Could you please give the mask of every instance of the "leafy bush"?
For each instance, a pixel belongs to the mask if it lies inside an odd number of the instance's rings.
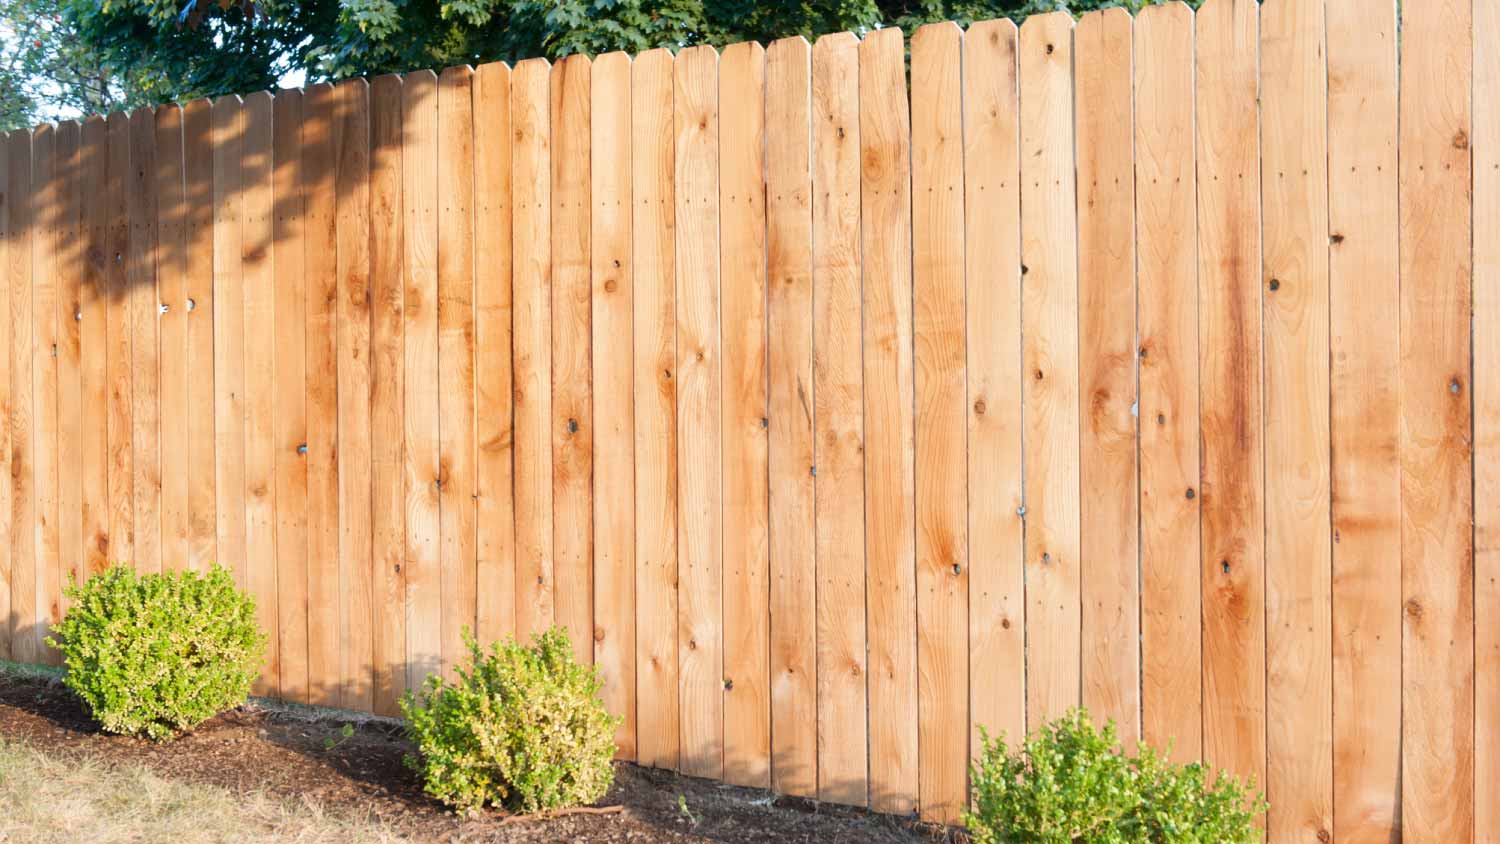
[[[400,703],[420,755],[406,758],[407,764],[423,778],[426,793],[465,812],[492,805],[519,812],[532,813],[592,803],[603,797],[613,780],[614,733],[620,720],[608,714],[598,696],[602,683],[592,666],[576,663],[566,631],[555,627],[524,647],[513,640],[495,644],[487,652],[465,631],[470,659],[457,669],[457,681],[450,683],[435,675],[429,676],[419,696],[409,692]]]
[[[66,590],[73,604],[46,642],[63,653],[67,687],[79,696],[105,731],[164,740],[246,700],[267,640],[256,625],[254,599],[237,589],[227,570],[217,566],[205,575],[190,571],[142,575],[127,567],[116,567]]]
[[[972,769],[972,808],[963,816],[976,844],[1249,844],[1262,840],[1253,820],[1266,809],[1264,801],[1236,779],[1221,772],[1209,785],[1207,767],[1198,763],[1176,765],[1143,743],[1132,758],[1121,750],[1113,721],[1098,731],[1084,710],[1077,710],[1041,728],[1015,752],[1008,752],[1003,737],[993,741],[985,734],[982,756]]]

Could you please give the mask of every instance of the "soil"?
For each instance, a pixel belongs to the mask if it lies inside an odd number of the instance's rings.
[[[867,844],[956,841],[953,831],[890,816],[682,776],[671,772],[617,762],[615,784],[599,806],[623,806],[619,813],[568,815],[546,819],[507,819],[496,811],[464,819],[422,794],[419,783],[401,761],[412,750],[398,723],[385,719],[351,718],[256,702],[219,716],[173,742],[159,743],[101,733],[77,701],[58,681],[43,678],[0,677],[0,738],[23,740],[40,749],[82,752],[109,763],[139,763],[168,778],[206,783],[232,790],[260,789],[276,797],[311,800],[333,812],[374,817],[410,838],[433,842],[465,842],[616,844],[620,842],[734,842],[817,842]]]

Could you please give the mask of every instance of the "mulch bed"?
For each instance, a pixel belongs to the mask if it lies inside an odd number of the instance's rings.
[[[68,691],[53,680],[0,677],[0,737],[27,741],[38,749],[83,752],[107,762],[142,764],[162,776],[240,790],[260,789],[285,799],[305,797],[336,813],[371,815],[413,839],[436,842],[574,842],[592,844],[623,842],[811,842],[889,844],[954,840],[957,833],[908,820],[707,781],[622,763],[616,765],[616,783],[600,806],[622,805],[621,813],[577,815],[507,823],[499,812],[463,820],[422,794],[420,786],[401,761],[412,748],[392,721],[310,717],[282,707],[254,705],[225,714],[175,741],[163,744],[100,733]],[[344,737],[345,724],[353,725],[353,736]]]

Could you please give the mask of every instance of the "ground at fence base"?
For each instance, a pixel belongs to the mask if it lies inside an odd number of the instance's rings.
[[[886,816],[797,800],[625,764],[617,765],[616,783],[601,805],[623,805],[621,813],[569,815],[519,824],[492,813],[476,819],[459,819],[427,798],[400,759],[410,748],[393,720],[368,718],[342,719],[330,711],[256,703],[214,719],[177,741],[161,744],[100,733],[71,695],[53,677],[0,672],[0,741],[13,740],[41,750],[86,753],[107,763],[140,764],[161,776],[235,790],[259,790],[280,798],[307,799],[327,811],[366,814],[405,838],[418,841],[511,844],[637,842],[733,842],[739,844],[794,842],[895,844],[955,840],[957,833]]]

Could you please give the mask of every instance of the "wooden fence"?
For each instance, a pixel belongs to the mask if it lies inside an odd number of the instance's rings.
[[[1500,2],[1407,0],[1399,28],[1394,0],[1211,0],[1149,9],[922,28],[906,47],[898,30],[752,44],[453,69],[191,103],[10,133],[0,169],[0,263],[9,319],[0,319],[3,438],[0,657],[54,661],[40,637],[65,608],[61,585],[124,560],[148,571],[224,563],[255,596],[272,643],[260,692],[390,714],[400,691],[461,658],[464,627],[487,639],[564,624],[603,675],[624,759],[781,791],[955,821],[980,727],[1015,735],[1080,703],[1138,736],[1253,777],[1268,791],[1271,842],[1500,842],[1500,184]]]

